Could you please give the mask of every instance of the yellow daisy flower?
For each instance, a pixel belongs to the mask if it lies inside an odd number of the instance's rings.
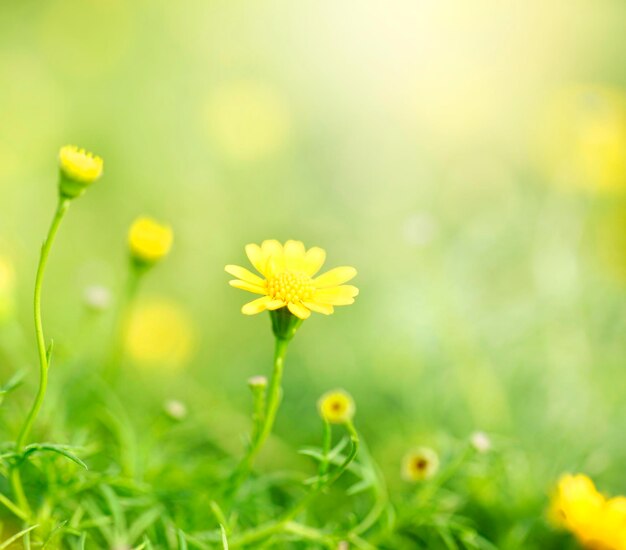
[[[339,389],[327,392],[318,400],[318,409],[322,418],[328,422],[335,424],[343,424],[352,420],[354,416],[356,409],[354,401],[350,394],[343,390]]]
[[[626,550],[626,497],[617,497],[608,499],[597,490],[593,482],[588,476],[582,474],[572,475],[568,474],[561,477],[552,498],[550,513],[552,520],[557,524],[571,532],[585,548],[596,550]]]
[[[129,247],[131,252],[132,257],[142,263],[151,264],[161,259],[168,254],[171,248],[173,240],[173,233],[171,228],[147,217],[139,217],[133,223],[130,228],[128,236]]]
[[[229,265],[225,267],[226,272],[238,278],[229,282],[231,286],[263,296],[242,306],[242,314],[251,315],[267,310],[272,311],[285,307],[294,315],[300,319],[307,319],[312,311],[328,315],[333,313],[335,306],[352,304],[359,291],[356,287],[344,284],[356,276],[356,270],[352,267],[337,267],[319,276],[315,276],[325,262],[326,252],[317,246],[306,250],[303,243],[299,241],[289,240],[283,245],[276,240],[266,240],[261,245],[249,244],[244,248],[251,263],[261,276],[237,265]]]
[[[426,480],[432,478],[437,472],[439,468],[439,459],[437,453],[432,449],[425,447],[421,447],[410,450],[404,457],[402,463],[402,476],[406,481],[413,482]]]
[[[103,160],[98,156],[74,145],[68,145],[61,148],[59,154],[59,165],[61,174],[60,189],[61,194],[68,198],[75,198],[81,195],[88,186],[100,178],[103,172]]]

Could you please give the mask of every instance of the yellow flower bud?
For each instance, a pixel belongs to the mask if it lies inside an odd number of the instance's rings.
[[[402,464],[402,476],[406,481],[415,482],[429,479],[435,475],[439,468],[439,459],[437,453],[432,449],[425,447],[420,447],[410,451],[404,456]]]
[[[169,226],[160,224],[154,220],[146,217],[140,217],[135,220],[130,228],[128,238],[132,258],[142,264],[150,265],[158,261],[167,255],[171,248],[173,240],[173,234],[172,230]]]
[[[354,416],[356,409],[353,398],[344,390],[339,389],[327,392],[318,400],[318,409],[322,418],[328,422],[336,424],[340,424],[350,422]]]
[[[98,156],[72,145],[68,145],[61,148],[59,154],[60,178],[59,189],[62,196],[71,199],[78,197],[83,194],[86,188],[101,177],[103,170],[103,160]]]

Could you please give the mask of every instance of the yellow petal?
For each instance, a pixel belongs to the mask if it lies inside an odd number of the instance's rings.
[[[266,304],[266,309],[270,311],[278,309],[285,306],[286,304],[284,301],[280,300],[274,300]]]
[[[354,297],[358,295],[359,289],[351,285],[344,285],[337,287],[319,290],[314,294],[314,301],[318,303],[334,305],[349,305],[354,303]]]
[[[285,243],[284,252],[286,269],[290,270],[299,271],[302,269],[302,262],[304,258],[305,252],[304,244],[301,241],[289,240]]]
[[[281,244],[278,240],[273,239],[262,241],[261,248],[266,260],[271,255],[283,254],[283,248]]]
[[[236,279],[229,281],[230,285],[236,288],[248,291],[253,293],[265,295],[267,292],[266,288],[256,285],[250,283],[246,281]]]
[[[333,314],[334,310],[333,306],[329,304],[318,303],[314,302],[303,302],[303,305],[315,312],[327,315]]]
[[[306,253],[303,262],[303,270],[311,277],[317,273],[324,263],[326,258],[326,253],[324,249],[317,247],[311,247]]]
[[[281,273],[285,270],[285,263],[283,247],[277,240],[265,240],[261,246],[265,262],[265,271],[268,277],[270,276],[274,276]]]
[[[299,303],[289,303],[288,308],[290,312],[301,319],[307,319],[310,315],[311,311],[303,305]]]
[[[230,274],[237,278],[245,281],[259,286],[263,286],[265,282],[263,279],[246,269],[242,267],[235,265],[225,265],[225,271]]]
[[[245,248],[246,253],[249,260],[254,267],[257,271],[265,276],[265,270],[266,264],[262,250],[257,244],[248,244]]]
[[[355,268],[346,266],[344,267],[339,267],[332,269],[329,271],[316,278],[313,282],[317,288],[326,288],[340,285],[350,280],[356,276],[357,272]]]
[[[243,306],[241,310],[243,314],[249,315],[253,315],[261,312],[265,310],[268,303],[272,301],[269,296],[264,296],[262,297],[247,303]]]

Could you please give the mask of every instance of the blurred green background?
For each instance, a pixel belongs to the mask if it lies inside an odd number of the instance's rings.
[[[171,397],[184,400],[238,453],[250,405],[245,382],[250,375],[269,373],[273,341],[267,316],[243,317],[238,309],[250,296],[228,287],[225,263],[246,264],[243,245],[269,238],[296,238],[328,250],[328,266],[356,265],[361,293],[355,305],[307,321],[291,347],[285,379],[285,398],[275,433],[292,445],[307,443],[320,432],[314,403],[322,391],[339,386],[351,390],[358,404],[357,422],[393,486],[399,484],[401,454],[414,444],[440,445],[448,437],[463,439],[479,428],[520,454],[513,467],[540,496],[563,470],[584,470],[612,492],[626,492],[622,468],[626,457],[625,289],[626,283],[626,3],[620,0],[498,1],[407,0],[365,1],[53,0],[0,2],[0,278],[4,319],[0,353],[2,377],[26,365],[34,385],[36,360],[30,306],[37,254],[55,205],[58,148],[72,142],[103,156],[106,176],[73,206],[56,244],[45,285],[44,322],[59,348],[58,370],[69,357],[91,369],[108,343],[111,312],[96,321],[84,312],[84,288],[99,283],[118,296],[126,272],[126,231],[134,217],[143,213],[172,224],[175,234],[174,252],[147,279],[138,308],[161,303],[144,347],[163,344],[167,359],[129,357],[127,383],[154,404]],[[16,355],[19,338],[32,345]]]

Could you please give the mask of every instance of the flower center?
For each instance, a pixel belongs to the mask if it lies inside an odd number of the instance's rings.
[[[278,275],[269,279],[267,285],[268,294],[274,299],[280,299],[287,303],[294,302],[308,301],[312,298],[314,287],[310,277],[305,274],[298,272],[286,271]]]

